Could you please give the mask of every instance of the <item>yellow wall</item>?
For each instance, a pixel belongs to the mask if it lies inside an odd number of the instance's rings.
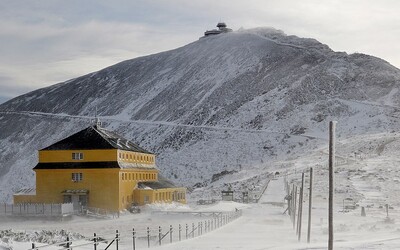
[[[64,200],[63,190],[88,190],[88,206],[98,208],[106,209],[112,211],[119,211],[130,207],[132,203],[138,203],[140,206],[146,203],[161,202],[172,202],[173,198],[173,193],[179,193],[181,198],[176,197],[175,201],[186,203],[185,194],[187,189],[183,188],[161,189],[157,190],[137,189],[138,182],[158,181],[158,170],[151,165],[155,165],[155,156],[152,154],[147,154],[114,149],[108,150],[45,150],[39,151],[39,162],[44,163],[71,162],[92,162],[113,161],[146,164],[150,167],[142,166],[142,168],[126,169],[113,168],[108,169],[104,168],[94,169],[36,169],[36,195],[14,195],[14,203],[32,202],[39,203],[62,203]],[[72,179],[72,173],[82,173],[83,180],[75,182]],[[72,160],[72,153],[83,153],[83,160]],[[148,202],[145,202],[145,197],[148,197]]]
[[[106,150],[43,150],[39,151],[39,162],[43,163],[66,162],[94,162],[115,161],[126,162],[130,163],[151,164],[155,164],[155,156],[152,154],[148,154],[128,151],[113,149],[108,149]],[[83,159],[79,160],[72,159],[72,153],[83,153]]]
[[[159,189],[155,190],[149,189],[136,189],[135,192],[135,196],[138,204],[140,205],[144,205],[148,203],[161,202],[170,203],[174,201],[177,202],[186,203],[186,188],[165,188],[163,189]],[[148,198],[148,202],[145,202],[145,196],[149,197]],[[178,196],[179,193],[179,198]]]
[[[128,151],[120,150],[118,150],[118,159],[119,161],[128,162],[138,163],[147,164],[154,164],[155,162],[155,155]]]
[[[140,181],[157,181],[157,170],[155,169],[150,170],[132,169],[121,169],[120,172],[120,179],[119,177],[120,182],[119,195],[120,193],[119,206],[120,210],[130,207],[132,203],[139,203],[137,194],[133,191],[137,188],[137,183]]]
[[[13,198],[13,202],[14,204],[23,203],[37,203],[36,195],[14,195]]]
[[[88,206],[93,207],[106,209],[112,211],[119,211],[130,207],[132,203],[137,203],[144,204],[140,200],[140,196],[136,197],[134,191],[137,187],[138,181],[157,181],[158,173],[156,169],[149,170],[135,169],[38,169],[36,172],[36,196],[28,195],[14,195],[14,203],[27,203],[31,202],[42,203],[62,203],[64,200],[64,195],[61,193],[65,190],[88,190]],[[72,173],[82,173],[82,181],[76,182],[72,181]]]
[[[117,161],[117,149],[111,149],[107,150],[43,150],[39,151],[39,162],[43,163],[62,162],[96,162],[113,161]],[[83,160],[72,160],[72,153],[83,153]]]
[[[119,211],[118,203],[119,197],[119,169],[58,169],[52,170],[45,169],[41,170],[36,170],[36,200],[40,203],[62,203],[64,198],[62,192],[68,189],[74,190],[85,189],[89,191],[88,198],[88,206],[93,207],[107,209],[113,211]],[[72,173],[83,173],[83,180],[79,182],[72,182]]]

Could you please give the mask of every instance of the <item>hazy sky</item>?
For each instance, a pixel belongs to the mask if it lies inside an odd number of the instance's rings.
[[[104,68],[120,61],[167,50],[182,46],[198,39],[206,29],[212,29],[220,19],[226,22],[231,29],[262,27],[272,27],[283,30],[287,34],[314,38],[328,45],[336,51],[359,52],[377,56],[400,68],[400,0],[302,0],[225,0],[221,1],[199,0],[115,0],[111,1],[91,0],[0,0],[0,102],[27,92]]]

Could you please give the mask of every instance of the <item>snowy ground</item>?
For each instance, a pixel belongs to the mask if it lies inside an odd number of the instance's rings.
[[[231,211],[237,208],[243,209],[244,213],[242,217],[225,226],[196,238],[165,245],[157,249],[190,249],[194,250],[199,249],[326,249],[327,235],[326,212],[326,201],[322,199],[316,199],[313,208],[312,239],[310,244],[305,243],[307,212],[303,214],[303,226],[301,243],[299,243],[293,225],[288,216],[283,214],[284,208],[282,203],[285,192],[283,188],[283,178],[271,181],[266,192],[258,204],[242,204],[231,202],[222,202],[205,208],[201,211]],[[395,223],[384,223],[385,215],[380,209],[367,209],[367,217],[358,216],[358,211],[343,213],[337,212],[341,209],[339,205],[335,210],[335,249],[396,249],[400,244],[400,238],[398,234],[400,226]],[[122,239],[121,243],[122,249],[129,249],[131,227],[135,226],[137,230],[146,225],[162,225],[166,228],[169,223],[188,221],[192,216],[177,216],[170,215],[166,218],[161,215],[146,212],[136,215],[125,215],[113,220],[75,218],[68,222],[46,221],[6,221],[0,225],[2,229],[11,227],[16,231],[20,230],[28,232],[33,231],[41,231],[38,229],[56,230],[61,228],[90,237],[92,232],[96,231],[100,235],[112,235],[115,229],[120,229]],[[26,249],[30,247],[30,243],[21,243],[14,241],[4,245],[10,245],[17,249]],[[180,207],[180,211],[190,211],[190,208]],[[177,207],[169,207],[169,211],[177,211]],[[390,213],[397,217],[397,213],[391,211]],[[306,203],[303,211],[307,211]],[[82,249],[91,249],[90,246]]]
[[[270,181],[269,186],[258,204],[243,204],[231,202],[222,202],[207,206],[198,206],[192,201],[189,206],[159,204],[147,208],[140,214],[125,214],[117,219],[103,219],[74,217],[70,220],[62,221],[0,217],[0,231],[11,229],[22,234],[16,239],[1,237],[0,249],[8,247],[15,249],[27,249],[31,246],[29,239],[35,240],[41,237],[41,242],[50,242],[51,238],[57,239],[63,230],[73,233],[77,243],[86,241],[77,239],[82,236],[91,237],[94,232],[108,239],[113,237],[117,228],[121,233],[121,242],[120,249],[131,249],[131,235],[133,226],[140,237],[145,235],[146,228],[150,227],[152,234],[158,234],[158,226],[162,227],[164,233],[172,224],[176,230],[178,224],[195,223],[209,219],[211,217],[201,217],[190,214],[165,213],[181,211],[191,212],[200,211],[233,211],[238,208],[243,210],[243,216],[227,225],[196,238],[177,242],[177,233],[174,234],[174,243],[166,244],[168,240],[158,249],[192,249],[326,249],[328,237],[327,232],[327,176],[328,172],[326,164],[327,154],[326,147],[304,156],[283,162],[278,162],[267,169],[273,172],[278,170],[282,177]],[[350,140],[343,139],[338,142],[337,152],[340,157],[335,168],[335,193],[334,226],[335,234],[334,243],[335,249],[400,249],[400,198],[400,172],[398,168],[399,159],[396,154],[400,146],[397,141],[398,135],[390,133],[378,135],[354,137]],[[286,207],[281,204],[285,195],[284,184],[285,175],[290,184],[299,186],[302,170],[307,173],[309,166],[314,168],[314,189],[313,197],[311,243],[306,244],[308,213],[308,196],[306,191],[304,199],[302,235],[299,243],[289,216],[283,214]],[[234,188],[240,187],[243,181],[250,180],[250,186],[262,185],[262,178],[247,178],[258,175],[253,172],[241,172],[233,173],[217,181],[214,186],[200,188],[192,194],[192,199],[198,199],[203,192],[205,199],[211,198],[219,181],[222,185],[230,182]],[[343,200],[346,205],[355,204],[357,208],[343,210]],[[267,177],[266,170],[261,167],[255,170],[262,172],[259,176]],[[140,241],[137,249],[147,248],[145,241]],[[389,205],[389,220],[386,219],[385,204]],[[361,206],[366,208],[366,217],[361,216]],[[152,246],[157,246],[156,238],[151,239]],[[309,186],[308,175],[306,174],[305,186]],[[92,249],[92,245],[87,247],[77,249]],[[356,156],[345,152],[357,152]],[[104,249],[106,245],[102,244],[100,249]],[[49,236],[49,232],[53,232],[53,236]],[[50,247],[44,249],[59,249]],[[38,237],[28,237],[34,235]]]

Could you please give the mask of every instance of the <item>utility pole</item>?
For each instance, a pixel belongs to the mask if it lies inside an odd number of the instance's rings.
[[[308,227],[307,242],[310,243],[311,227],[311,221],[312,203],[312,196],[313,178],[313,169],[311,166],[310,171],[310,178],[309,195],[309,203],[308,220]]]
[[[302,220],[303,201],[304,187],[304,171],[302,174],[302,182],[300,190],[299,205],[298,222],[298,241],[302,240],[301,239],[301,236]]]
[[[334,239],[333,230],[333,207],[334,185],[334,170],[333,170],[335,163],[335,133],[336,121],[330,121],[329,126],[329,213],[328,217],[329,229],[328,250],[333,250],[333,237]]]
[[[297,186],[294,186],[294,193],[293,208],[293,229],[295,229],[296,221],[296,211],[297,207],[296,209],[297,201]]]

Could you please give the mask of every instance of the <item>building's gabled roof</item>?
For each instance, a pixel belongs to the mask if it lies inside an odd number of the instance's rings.
[[[97,126],[91,126],[78,132],[41,150],[79,150],[102,149],[119,149],[123,150],[143,153],[152,154],[152,153],[144,149],[124,138],[119,136],[112,132],[106,130]]]

